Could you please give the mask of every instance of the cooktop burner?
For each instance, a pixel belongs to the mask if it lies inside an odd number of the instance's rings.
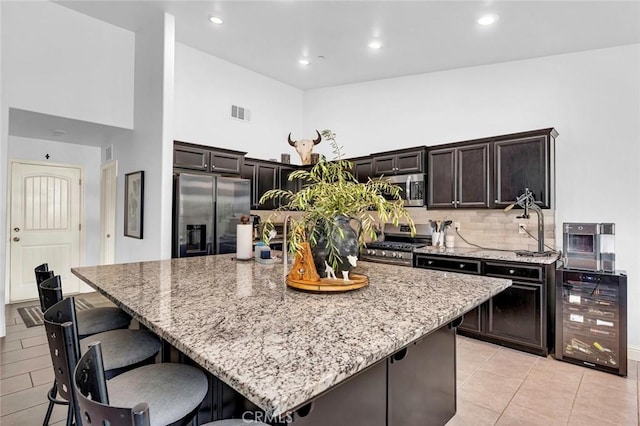
[[[421,243],[411,243],[403,242],[385,241],[380,242],[372,242],[367,244],[367,248],[376,249],[385,249],[390,250],[410,252],[417,248],[423,247],[427,244]]]

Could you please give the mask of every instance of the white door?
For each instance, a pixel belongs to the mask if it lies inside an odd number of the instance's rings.
[[[33,267],[46,262],[62,279],[64,293],[74,293],[79,291],[79,280],[70,273],[71,267],[80,265],[81,169],[73,167],[11,162],[10,236],[10,302],[38,298]]]
[[[117,166],[117,161],[112,161],[101,166],[101,198],[100,211],[101,241],[100,260],[101,264],[113,264],[115,261],[115,238],[116,216]]]

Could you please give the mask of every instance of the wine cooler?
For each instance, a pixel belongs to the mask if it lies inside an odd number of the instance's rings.
[[[616,273],[590,272],[566,269],[558,269],[556,273],[556,359],[623,376],[627,376],[627,274],[621,271]]]

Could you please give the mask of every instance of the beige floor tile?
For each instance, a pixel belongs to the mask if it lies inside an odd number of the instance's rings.
[[[486,426],[494,425],[500,415],[500,413],[493,411],[463,399],[458,398],[456,415],[445,425],[448,426],[466,426],[470,425],[479,426],[488,425]]]
[[[622,426],[615,423],[607,421],[601,419],[597,419],[580,413],[574,412],[570,417],[568,425],[571,426]]]
[[[456,358],[458,370],[463,371],[469,374],[473,373],[477,370],[493,356],[497,350],[489,351],[485,349],[477,350],[473,347],[465,344],[457,348]]]
[[[586,369],[581,367],[555,360],[551,358],[540,358],[534,365],[528,375],[526,380],[535,382],[540,386],[548,386],[555,389],[575,394],[577,391]]]
[[[566,423],[568,420],[575,397],[575,392],[569,392],[555,389],[552,382],[539,381],[527,379],[516,393],[511,401],[510,405],[515,404],[531,411]]]
[[[49,348],[48,344],[46,345],[41,345],[29,347],[30,348],[15,351],[4,353],[0,360],[0,364],[3,365],[40,356],[49,354]]]
[[[31,337],[35,337],[37,336],[44,335],[45,331],[44,332],[44,327],[38,326],[29,328],[17,332],[9,333],[8,332],[5,338],[8,341],[12,341],[19,340]]]
[[[631,395],[637,395],[638,380],[634,378],[622,377],[608,373],[587,369],[583,376],[581,386],[597,388],[606,387],[628,392]]]
[[[50,355],[45,355],[4,365],[0,369],[0,379],[3,379],[14,376],[27,373],[47,367],[51,367],[51,359]]]
[[[37,386],[48,383],[52,383],[55,377],[53,369],[50,365],[48,367],[34,371],[30,372],[32,383],[33,381],[33,386]]]
[[[16,350],[22,349],[22,346],[20,340],[6,341],[5,338],[1,338],[0,341],[0,361],[2,358],[4,353]]]
[[[472,375],[459,389],[458,395],[460,399],[464,399],[468,401],[497,412],[502,412],[518,389],[522,382],[521,380],[502,376],[486,371],[479,370]]]
[[[638,361],[632,360],[628,360],[627,371],[628,369],[628,376],[626,377],[636,379],[638,378]]]
[[[533,366],[536,362],[538,357],[534,355],[528,354],[522,352],[504,348],[500,348],[487,362],[480,366],[481,370],[493,372],[502,376],[510,377],[523,380],[526,377]]]
[[[0,396],[6,395],[32,387],[32,383],[28,373],[20,375],[1,380],[0,381]]]
[[[41,425],[43,421],[48,405],[48,403],[44,403],[33,407],[0,417],[0,424],[3,426],[16,426],[37,425]],[[51,418],[50,424],[54,424],[60,421],[65,421],[67,414],[67,406],[55,405]]]
[[[50,388],[52,384],[45,384],[3,396],[0,400],[0,412],[4,415],[10,414],[36,406],[43,403],[48,402],[47,396],[47,392]]]
[[[505,426],[513,425],[530,426],[545,426],[566,425],[567,423],[565,419],[557,419],[550,416],[547,416],[512,403],[507,407],[498,420],[496,425]]]
[[[43,345],[48,345],[48,342],[45,334],[44,333],[35,337],[32,337],[21,339],[22,345],[25,349],[32,346]]]
[[[623,425],[637,425],[638,419],[638,399],[636,395],[629,395],[627,392],[608,387],[596,387],[592,385],[585,385],[581,384],[572,411],[572,415],[582,414],[591,417]]]

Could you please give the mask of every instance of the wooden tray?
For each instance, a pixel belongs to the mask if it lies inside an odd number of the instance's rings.
[[[358,289],[366,286],[369,284],[368,277],[354,273],[349,274],[350,279],[346,281],[342,279],[333,279],[323,278],[319,281],[310,281],[286,279],[286,284],[290,287],[300,290],[312,292],[344,292]]]

